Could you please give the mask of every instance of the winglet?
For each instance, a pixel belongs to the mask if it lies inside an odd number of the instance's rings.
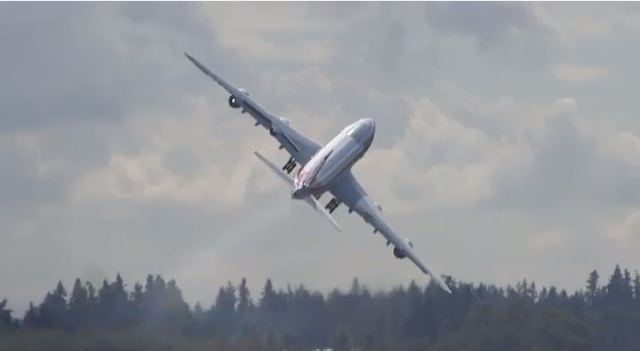
[[[452,294],[452,292],[450,289],[441,277],[441,276],[430,269],[425,266],[427,265],[423,265],[423,269],[424,273],[428,274],[437,285],[445,291],[450,294]]]
[[[452,292],[440,275],[433,270],[428,267],[423,261],[422,262],[408,246],[406,252],[406,253],[412,260],[420,269],[424,273],[431,277],[432,280],[441,288],[448,293],[452,295]]]
[[[432,275],[431,276],[433,280],[444,290],[448,293],[451,294],[452,294],[452,292],[445,282],[442,279],[442,278],[434,274]]]
[[[209,75],[213,74],[203,65],[197,60],[185,52],[184,51],[184,55],[197,67],[204,73],[208,75]]]

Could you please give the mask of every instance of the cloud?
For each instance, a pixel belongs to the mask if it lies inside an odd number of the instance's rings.
[[[491,196],[496,178],[505,169],[518,164],[518,145],[510,144],[507,140],[493,139],[481,131],[470,127],[445,114],[429,100],[422,99],[412,102],[413,110],[404,134],[389,148],[375,148],[369,157],[362,160],[363,173],[376,172],[376,184],[371,186],[377,189],[387,189],[384,198],[394,202],[402,200],[405,196],[416,205],[445,206],[471,206]],[[388,187],[383,184],[397,184],[397,187]],[[385,168],[381,172],[379,163],[385,164]]]
[[[468,35],[477,39],[479,47],[490,48],[497,44],[505,44],[512,29],[525,29],[534,28],[538,26],[532,6],[528,4],[510,4],[506,3],[476,4],[471,5],[452,3],[432,3],[425,8],[425,15],[428,23],[433,27],[444,32]]]
[[[604,79],[607,75],[605,70],[595,67],[582,66],[568,65],[559,65],[554,68],[554,75],[557,79],[568,82],[577,82],[577,83]]]
[[[579,6],[558,2],[556,3],[540,3],[534,5],[539,18],[547,25],[555,30],[558,35],[565,41],[572,42],[579,40],[605,39],[609,37],[626,33],[637,34],[640,30],[637,22],[638,8],[636,4],[622,3],[610,3],[606,4],[592,3]]]
[[[640,137],[637,136],[630,132],[620,132],[615,138],[611,139],[607,145],[605,146],[610,153],[617,158],[625,162],[632,167],[640,171]]]
[[[538,235],[531,238],[530,240],[530,244],[533,249],[537,251],[543,252],[547,252],[551,250],[556,250],[560,249],[564,246],[565,242],[563,233],[556,230],[550,230],[542,232]]]
[[[3,244],[0,248],[0,265],[11,268],[0,273],[11,307],[19,311],[38,299],[61,278],[69,286],[77,275],[97,282],[121,272],[127,281],[142,280],[149,273],[175,277],[190,302],[211,303],[218,285],[246,276],[252,289],[260,289],[268,276],[278,284],[301,283],[321,290],[348,285],[355,275],[374,288],[426,280],[412,264],[396,260],[380,235],[341,207],[334,213],[345,233],[337,233],[311,209],[289,200],[286,189],[250,152],[256,149],[282,165],[289,158],[263,130],[227,106],[227,94],[186,60],[182,53],[188,52],[238,86],[247,88],[260,104],[319,142],[326,142],[345,125],[366,116],[377,120],[377,135],[370,151],[353,170],[399,234],[411,239],[419,255],[437,270],[463,280],[511,283],[526,276],[541,285],[558,284],[569,289],[581,287],[590,269],[609,270],[617,263],[635,265],[630,247],[640,195],[638,124],[632,112],[638,107],[629,78],[637,60],[627,59],[631,29],[601,32],[604,39],[571,35],[566,23],[582,26],[591,5],[567,8],[543,4],[479,4],[303,3],[264,6],[257,4],[66,4],[62,6],[1,4],[0,18],[9,35],[7,55],[1,56],[3,118],[0,123]],[[590,66],[607,73],[607,85],[577,84],[570,88],[557,79],[595,78]],[[620,14],[611,10],[597,20],[611,27]]]
[[[636,211],[630,214],[621,221],[623,222],[611,223],[609,225],[609,230],[604,234],[609,238],[616,240],[624,241],[625,243],[630,244],[628,241],[634,241],[640,240],[640,212]]]
[[[553,56],[555,41],[555,33],[552,27],[547,26],[539,17],[534,4],[526,3],[483,3],[465,4],[452,2],[448,3],[439,3],[435,2],[426,4],[424,12],[426,20],[435,31],[447,35],[463,36],[472,39],[479,51],[491,58],[501,58],[503,62],[511,64],[520,64],[526,62],[535,66],[545,63]]]

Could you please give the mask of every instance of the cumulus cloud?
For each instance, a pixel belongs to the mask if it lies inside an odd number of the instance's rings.
[[[371,117],[377,120],[377,135],[370,152],[353,170],[400,234],[411,239],[418,253],[440,271],[465,280],[512,283],[522,277],[578,289],[591,269],[611,269],[615,263],[633,264],[633,253],[621,243],[607,245],[608,235],[626,240],[636,237],[640,182],[639,133],[628,113],[636,102],[621,72],[635,68],[634,60],[621,60],[625,43],[614,31],[602,32],[611,45],[603,58],[599,42],[573,35],[558,19],[581,26],[588,5],[573,5],[576,15],[555,5],[491,4],[300,3],[268,6],[244,3],[178,4],[67,4],[60,6],[9,3],[1,5],[0,18],[9,35],[7,55],[0,57],[2,119],[0,123],[3,243],[0,247],[0,265],[11,268],[0,273],[11,306],[19,311],[62,278],[69,285],[76,276],[96,282],[121,272],[129,282],[157,273],[176,278],[190,301],[212,302],[218,285],[247,276],[251,289],[259,289],[268,276],[278,284],[301,283],[320,289],[348,285],[354,275],[376,288],[423,279],[415,266],[393,258],[382,238],[358,218],[339,208],[334,214],[346,231],[339,235],[309,208],[289,200],[286,189],[250,152],[257,149],[279,164],[288,159],[264,130],[226,105],[227,94],[186,60],[182,54],[185,50],[238,86],[246,88],[268,111],[288,118],[293,126],[321,143],[358,118]],[[576,85],[570,91],[561,81],[595,80],[604,71],[608,86],[593,99],[594,85]],[[597,21],[610,24],[619,17],[607,13]],[[566,62],[582,62],[585,66],[567,66]],[[473,242],[473,251],[459,243]]]
[[[452,2],[434,2],[426,4],[424,12],[426,20],[435,31],[448,35],[461,36],[472,39],[479,51],[491,58],[500,58],[506,64],[521,64],[525,62],[529,68],[546,64],[555,54],[556,37],[555,30],[540,19],[533,3],[504,3],[500,2],[481,4],[482,3],[467,4]]]
[[[622,222],[615,222],[609,225],[609,230],[604,234],[608,237],[613,239],[622,240],[628,242],[629,240],[634,241],[640,240],[640,212],[636,211],[623,218]]]
[[[611,139],[607,145],[605,146],[612,155],[627,163],[627,164],[640,171],[640,137],[630,132],[620,132],[618,135]]]
[[[637,34],[640,30],[637,20],[638,12],[638,5],[630,3],[590,3],[583,6],[572,6],[571,4],[558,2],[554,2],[535,4],[539,18],[550,27],[554,28],[560,37],[564,40],[571,42],[584,39],[608,39],[612,34],[617,35],[624,33]]]
[[[562,232],[557,230],[548,230],[542,232],[535,236],[530,239],[530,244],[533,249],[539,252],[547,252],[551,250],[555,250],[559,249],[563,247],[565,243],[564,236]]]
[[[607,73],[603,69],[595,67],[584,66],[568,65],[559,65],[554,68],[554,76],[558,79],[563,81],[572,82],[584,82],[596,80],[600,80],[606,77]]]

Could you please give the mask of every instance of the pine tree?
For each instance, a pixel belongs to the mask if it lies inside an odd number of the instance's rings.
[[[634,286],[634,298],[636,307],[640,308],[640,272],[636,269],[634,276],[633,284]]]
[[[621,269],[620,269],[619,265],[616,265],[613,273],[610,277],[606,290],[606,300],[608,306],[621,306],[624,300],[624,281]]]
[[[38,319],[41,326],[48,328],[61,328],[66,330],[70,325],[68,324],[67,293],[62,282],[60,280],[53,292],[47,293],[44,300],[39,307]]]
[[[598,301],[600,293],[599,288],[599,276],[597,271],[593,270],[590,274],[588,280],[587,279],[586,296],[587,304],[590,306],[595,306]]]
[[[351,351],[351,344],[349,336],[347,330],[343,325],[337,331],[332,344],[332,351]]]
[[[89,315],[90,315],[89,296],[88,292],[85,286],[82,285],[81,280],[76,278],[69,301],[69,316],[75,329],[80,328],[87,327]]]
[[[278,346],[278,344],[277,340],[273,329],[268,327],[263,344],[262,351],[280,351],[283,349]]]
[[[9,309],[7,309],[7,303],[8,305],[7,299],[3,299],[0,303],[0,328],[7,327],[12,325],[13,318],[12,317],[12,311]]]
[[[247,313],[251,306],[250,292],[246,284],[246,278],[243,277],[240,284],[238,288],[238,304],[237,309],[239,314],[243,316]]]

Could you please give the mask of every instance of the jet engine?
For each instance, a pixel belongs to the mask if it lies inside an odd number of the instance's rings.
[[[240,105],[236,102],[236,98],[232,95],[230,95],[228,101],[229,106],[232,108],[236,109],[240,107]]]
[[[394,256],[398,259],[403,259],[406,257],[406,253],[401,249],[397,247],[394,247],[393,252]],[[413,245],[411,241],[408,240],[410,239],[405,238],[405,242],[409,247],[413,248]]]
[[[228,101],[229,106],[235,109],[239,108],[241,106],[237,103],[236,98],[236,97],[232,95],[230,95]],[[247,96],[251,96],[250,95],[246,89],[241,88],[239,89],[238,89],[241,93]]]

